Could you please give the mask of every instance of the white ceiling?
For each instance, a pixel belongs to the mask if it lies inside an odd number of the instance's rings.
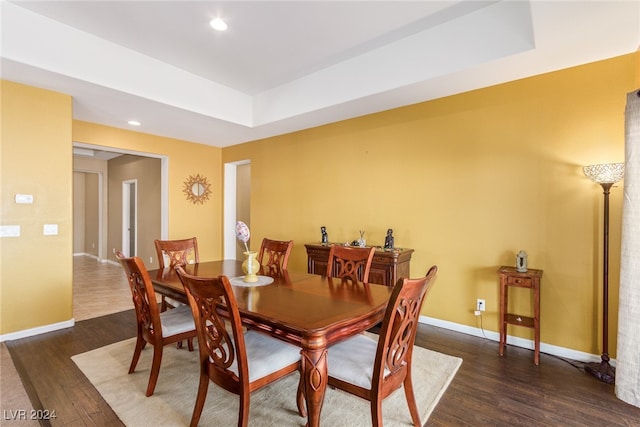
[[[622,1],[288,1],[2,1],[1,5],[1,78],[73,95],[75,119],[222,147],[376,112],[633,52],[640,48],[640,0]],[[207,24],[214,17],[225,18],[230,29],[218,33]],[[132,118],[143,123],[134,129],[126,123]]]

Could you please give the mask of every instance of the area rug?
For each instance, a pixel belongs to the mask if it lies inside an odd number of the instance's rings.
[[[158,382],[154,394],[150,397],[145,397],[151,362],[152,350],[148,345],[143,351],[135,373],[127,374],[136,339],[130,339],[74,356],[73,360],[126,426],[172,426],[189,425],[198,387],[198,351],[191,352],[171,346],[165,346]],[[426,421],[460,366],[462,359],[435,352],[416,346],[414,351],[413,374],[415,392],[422,423]],[[249,426],[304,426],[307,420],[298,415],[295,399],[299,375],[295,373],[252,394],[250,400],[250,413]],[[371,425],[369,402],[328,387],[321,414],[321,425],[334,427]],[[236,396],[210,383],[208,394],[200,422],[201,426],[236,426],[239,402]],[[385,427],[412,425],[403,390],[399,389],[383,401],[383,417]]]

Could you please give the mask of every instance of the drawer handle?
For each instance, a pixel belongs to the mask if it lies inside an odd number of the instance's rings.
[[[519,284],[523,282],[522,281],[521,279],[516,279],[515,282]]]

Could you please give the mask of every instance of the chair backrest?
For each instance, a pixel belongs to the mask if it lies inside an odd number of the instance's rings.
[[[179,265],[176,271],[185,288],[192,311],[197,332],[201,364],[207,363],[209,376],[215,383],[229,391],[237,394],[239,387],[243,384],[247,388],[249,381],[247,355],[240,315],[235,297],[230,283],[226,275],[213,278],[206,278],[190,275]],[[219,313],[217,305],[220,301],[224,301],[227,318]],[[229,368],[236,364],[238,376]],[[231,328],[228,330],[226,321],[229,321]]]
[[[385,312],[380,333],[374,366],[372,384],[372,389],[383,390],[393,390],[401,384],[408,372],[412,357],[420,312],[426,296],[432,287],[437,273],[437,266],[433,265],[428,271],[426,276],[418,279],[403,278],[398,281],[393,290]],[[385,381],[392,382],[383,388]],[[385,376],[385,369],[389,370]]]
[[[122,252],[118,250],[115,255],[118,260],[121,264],[125,272],[131,291],[137,319],[138,327],[147,341],[152,342],[156,339],[162,339],[162,329],[160,319],[160,311],[158,305],[154,288],[145,265],[139,257],[126,257]]]
[[[368,282],[370,269],[375,251],[374,247],[367,248],[355,247],[351,247],[339,245],[332,245],[329,252],[327,270],[327,277],[336,277],[344,279],[348,279],[354,282],[360,281],[363,282]]]
[[[159,266],[159,268],[172,267],[199,262],[198,248],[196,236],[192,238],[175,240],[154,240]],[[170,264],[166,265],[165,260],[165,255],[168,259]]]
[[[286,241],[274,240],[263,238],[260,250],[257,259],[262,266],[266,273],[272,272],[276,272],[287,269],[289,257],[293,246],[293,240]]]

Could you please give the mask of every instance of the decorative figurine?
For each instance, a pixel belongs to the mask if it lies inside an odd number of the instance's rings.
[[[360,238],[358,241],[358,246],[361,247],[365,247],[366,245],[366,241],[364,237],[365,231],[363,230],[359,230]]]
[[[325,226],[321,226],[321,232],[322,236],[321,241],[322,244],[328,244],[328,235]]]
[[[527,255],[525,251],[524,250],[520,250],[517,255],[516,258],[516,267],[517,271],[522,273],[527,272]]]
[[[393,231],[392,229],[388,229],[387,232],[387,234],[385,238],[384,249],[394,249],[394,242]]]

